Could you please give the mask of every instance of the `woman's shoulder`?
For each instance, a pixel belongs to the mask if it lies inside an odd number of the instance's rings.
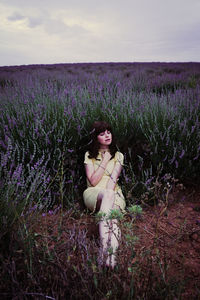
[[[93,163],[91,158],[89,158],[89,151],[88,151],[86,152],[85,153],[84,163],[86,164],[92,164]]]
[[[115,160],[119,162],[120,162],[121,165],[123,165],[124,160],[124,156],[122,152],[118,151],[115,153]]]
[[[116,151],[115,156],[124,156],[122,152],[118,151]]]

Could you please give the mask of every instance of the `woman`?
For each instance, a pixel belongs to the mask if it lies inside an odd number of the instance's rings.
[[[123,166],[123,154],[117,150],[115,140],[110,125],[103,121],[98,121],[93,124],[92,131],[92,140],[89,151],[85,153],[85,158],[84,162],[87,179],[87,188],[83,194],[84,202],[87,208],[94,212],[102,212],[104,216],[99,223],[99,230],[103,253],[103,257],[107,255],[106,264],[112,268],[116,265],[116,250],[117,250],[121,233],[116,220],[117,219],[107,220],[107,217],[112,209],[118,209],[123,211],[125,207],[125,200],[120,187],[117,182]],[[112,248],[111,254],[109,256],[107,250]]]

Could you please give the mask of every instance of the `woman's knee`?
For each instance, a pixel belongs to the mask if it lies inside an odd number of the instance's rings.
[[[106,198],[113,199],[114,198],[114,194],[115,194],[113,190],[109,189],[106,189],[104,192],[104,197]]]
[[[109,189],[104,189],[106,190],[102,190],[98,195],[97,199],[100,201],[104,199],[110,199],[114,198],[114,191]]]
[[[100,209],[101,210],[105,212],[111,211],[109,210],[112,209],[114,204],[114,191],[110,190],[105,190],[103,196],[101,200]]]

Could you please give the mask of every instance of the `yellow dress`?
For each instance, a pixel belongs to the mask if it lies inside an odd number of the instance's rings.
[[[117,151],[114,158],[109,161],[107,165],[103,175],[101,179],[96,186],[93,187],[90,183],[88,179],[87,180],[87,189],[84,191],[83,196],[84,202],[87,208],[94,212],[96,208],[97,198],[99,192],[105,189],[106,189],[107,183],[110,178],[110,177],[115,166],[115,164],[119,164],[123,165],[124,157],[122,153],[118,151]],[[114,203],[122,210],[124,210],[125,206],[126,206],[124,197],[121,190],[120,186],[116,183],[115,190],[115,198]],[[100,151],[96,159],[91,159],[87,156],[89,156],[89,152],[85,152],[85,157],[84,164],[93,164],[95,172],[99,166],[99,164],[100,166],[102,159]]]

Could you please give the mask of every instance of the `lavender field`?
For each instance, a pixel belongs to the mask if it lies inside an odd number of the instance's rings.
[[[40,207],[55,204],[62,200],[67,207],[73,204],[80,197],[79,188],[84,185],[85,180],[82,165],[82,156],[85,151],[90,140],[90,125],[94,120],[101,119],[109,121],[113,127],[121,151],[126,155],[126,165],[124,177],[124,189],[133,191],[138,182],[144,183],[142,192],[149,187],[154,177],[161,171],[162,175],[168,173],[182,181],[197,180],[200,172],[200,64],[139,63],[131,64],[82,64],[38,66],[5,67],[0,69],[1,98],[0,107],[1,115],[0,119],[1,127],[0,143],[1,163],[1,185],[7,201],[11,198],[17,202],[25,201],[24,206],[36,204]]]
[[[144,203],[151,205],[158,200],[165,202],[166,196],[166,187],[178,182],[188,186],[199,183],[200,161],[200,63],[86,63],[84,64],[70,64],[0,67],[0,193],[1,197],[0,228],[1,244],[4,250],[14,251],[11,244],[13,233],[17,229],[19,234],[26,242],[25,251],[27,272],[33,277],[34,272],[32,246],[36,242],[32,230],[39,216],[54,215],[59,212],[62,217],[65,212],[76,212],[77,208],[83,211],[82,194],[86,184],[83,163],[83,157],[90,140],[90,127],[94,120],[107,120],[113,127],[120,151],[125,154],[125,166],[120,180],[127,200],[127,206]],[[159,181],[161,188],[158,199],[158,192],[155,184]],[[10,300],[9,295],[3,286],[4,293]],[[20,251],[19,246],[14,245],[15,251]]]

